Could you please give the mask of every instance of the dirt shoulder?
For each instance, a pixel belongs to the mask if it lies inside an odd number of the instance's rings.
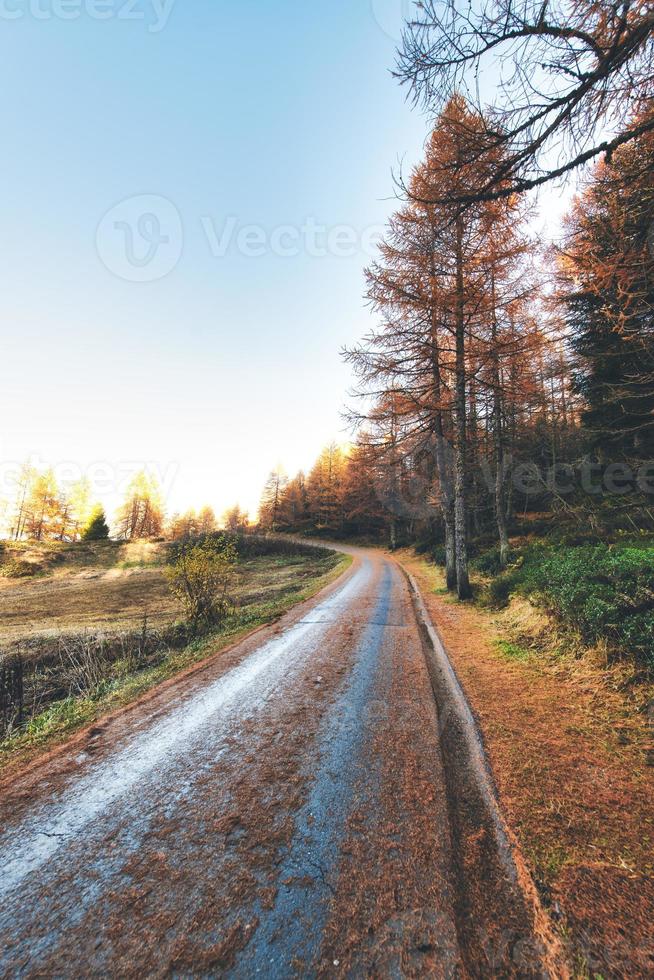
[[[416,577],[432,619],[440,630],[454,666],[480,724],[507,821],[517,837],[540,892],[569,949],[572,970],[577,977],[651,977],[654,973],[654,769],[651,764],[652,732],[642,703],[653,692],[640,689],[636,698],[619,671],[596,665],[590,657],[565,656],[557,645],[556,653],[541,642],[530,648],[511,641],[544,628],[537,615],[518,604],[499,614],[454,602],[444,591],[441,570],[408,552],[399,556],[403,565]]]

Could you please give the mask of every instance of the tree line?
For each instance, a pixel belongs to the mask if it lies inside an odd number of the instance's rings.
[[[509,534],[518,516],[553,515],[583,527],[654,528],[651,501],[654,486],[654,346],[653,293],[654,116],[651,87],[653,15],[645,8],[622,4],[518,4],[494,1],[480,8],[424,2],[406,31],[396,74],[436,119],[419,165],[398,181],[399,207],[391,219],[377,259],[366,272],[367,297],[378,324],[360,344],[343,352],[356,377],[353,406],[346,415],[357,436],[349,452],[328,446],[307,477],[272,473],[263,492],[261,524],[272,529],[388,537],[390,544],[423,538],[443,543],[448,587],[464,599],[470,595],[468,561],[471,539],[495,539],[503,568],[509,559]],[[578,189],[557,242],[541,242],[535,237],[531,189],[580,168]],[[494,101],[481,106],[472,83],[489,53],[512,68],[511,80],[496,90]]]
[[[21,469],[16,481],[14,499],[9,505],[5,520],[7,537],[16,541],[22,540],[71,542],[108,539],[110,535],[119,540],[129,540],[164,537],[170,540],[184,540],[208,535],[217,531],[220,525],[234,533],[243,532],[249,525],[248,515],[237,506],[230,508],[219,521],[213,509],[207,506],[166,517],[163,495],[159,481],[145,470],[135,473],[126,488],[123,501],[110,523],[103,506],[94,500],[90,480],[83,478],[66,485],[60,485],[52,468],[41,470],[26,464]]]

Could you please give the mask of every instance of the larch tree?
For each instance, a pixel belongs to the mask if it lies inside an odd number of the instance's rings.
[[[290,480],[284,490],[280,516],[280,521],[285,528],[296,531],[304,529],[310,525],[309,505],[305,473],[301,471]]]
[[[337,533],[342,529],[344,517],[342,506],[346,455],[336,443],[330,443],[321,453],[307,478],[306,485],[308,508],[317,529],[330,531]]]
[[[245,533],[249,526],[249,517],[247,512],[243,511],[239,505],[237,504],[227,510],[224,514],[222,520],[222,524],[225,530],[234,535]]]
[[[72,484],[66,494],[66,517],[62,522],[61,537],[67,536],[72,541],[78,540],[83,530],[87,526],[92,515],[97,512],[98,506],[92,503],[92,491],[90,482],[87,478],[83,477]]]
[[[463,599],[470,595],[466,545],[472,518],[476,522],[478,489],[480,410],[491,398],[493,408],[490,426],[495,432],[495,512],[503,563],[508,553],[503,478],[505,465],[502,420],[503,377],[501,364],[525,350],[524,331],[514,329],[518,307],[531,296],[534,286],[523,265],[528,244],[521,229],[524,211],[515,197],[495,202],[481,202],[462,211],[454,203],[464,190],[480,183],[495,162],[495,153],[468,163],[468,145],[485,142],[485,122],[458,97],[448,103],[427,143],[425,162],[415,169],[407,190],[407,204],[392,218],[379,260],[368,271],[368,295],[375,311],[382,315],[382,327],[368,337],[362,346],[346,353],[362,384],[362,393],[377,400],[369,417],[378,421],[392,389],[399,395],[398,439],[418,450],[421,442],[431,447],[444,527],[447,583]],[[512,330],[505,329],[510,308],[513,312]],[[445,191],[447,204],[437,202]]]
[[[173,514],[168,522],[166,532],[168,538],[174,541],[186,540],[197,536],[198,532],[198,517],[195,509],[190,509],[182,514],[178,513]]]
[[[200,510],[197,516],[197,533],[202,536],[213,534],[218,530],[218,521],[215,512],[211,506],[205,504]]]
[[[14,540],[20,540],[26,532],[27,521],[28,517],[28,503],[36,476],[36,470],[28,463],[24,463],[21,468],[16,483],[16,498],[14,514],[12,522],[12,536]]]
[[[287,477],[281,467],[276,467],[270,474],[264,487],[259,509],[259,524],[263,529],[276,532],[279,526],[284,491],[288,482]]]
[[[155,477],[143,470],[134,476],[127,489],[124,502],[118,513],[116,522],[118,538],[128,540],[159,536],[162,532],[164,521],[164,504],[160,486]]]
[[[24,531],[29,538],[39,541],[58,536],[61,513],[61,500],[60,491],[52,468],[36,475],[31,485],[25,509]]]
[[[473,0],[465,4],[455,0],[421,0],[405,31],[395,75],[408,87],[413,101],[437,115],[454,95],[464,94],[486,121],[483,145],[471,141],[465,149],[465,163],[477,164],[494,151],[499,151],[495,164],[476,185],[460,185],[453,198],[460,204],[511,196],[561,177],[604,153],[608,155],[654,129],[651,82],[654,75],[654,13],[648,4],[622,0]],[[440,187],[434,199],[451,204],[450,188]],[[626,116],[625,105],[635,106],[637,114]]]

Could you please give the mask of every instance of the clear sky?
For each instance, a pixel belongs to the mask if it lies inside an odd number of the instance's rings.
[[[394,209],[392,171],[402,158],[407,168],[420,157],[427,121],[407,106],[403,92],[390,75],[404,0],[42,0],[0,0],[0,56],[3,67],[2,246],[2,369],[0,455],[4,465],[32,456],[41,463],[104,464],[99,492],[111,510],[127,471],[142,462],[157,464],[166,484],[169,511],[210,502],[219,512],[236,501],[254,511],[265,476],[280,461],[289,471],[308,466],[325,442],[347,440],[340,414],[351,379],[338,350],[360,338],[372,324],[361,294],[372,233]]]

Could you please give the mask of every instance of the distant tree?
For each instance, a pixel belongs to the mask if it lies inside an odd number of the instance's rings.
[[[270,473],[263,490],[259,511],[259,521],[261,528],[275,532],[278,529],[284,492],[288,481],[282,469],[278,467]]]
[[[164,512],[162,496],[160,487],[156,479],[145,471],[141,471],[133,478],[128,487],[124,503],[118,513],[116,522],[118,531],[118,537],[124,540],[129,540],[156,536],[161,534],[164,522]]]
[[[342,530],[344,517],[343,510],[343,496],[347,454],[336,443],[332,443],[323,450],[307,478],[306,491],[309,511],[315,528],[336,532]]]
[[[223,516],[222,521],[223,527],[232,534],[237,534],[242,533],[247,530],[249,523],[248,514],[240,509],[240,505],[236,505],[227,510]]]
[[[37,475],[35,470],[29,463],[25,463],[21,468],[16,484],[16,499],[14,515],[12,523],[11,535],[15,541],[23,537],[26,532],[26,528],[28,515],[28,501],[30,497],[33,485]]]
[[[191,509],[182,514],[177,513],[173,515],[168,523],[167,530],[167,537],[175,541],[186,540],[197,536],[198,532],[198,517],[195,510]]]
[[[77,537],[74,531],[72,508],[69,494],[64,488],[59,492],[58,503],[58,512],[52,523],[50,530],[50,535],[61,542],[68,540],[73,540]]]
[[[82,478],[71,486],[66,496],[67,509],[65,524],[66,533],[71,540],[77,540],[97,509],[92,503],[90,481],[86,478]],[[64,529],[62,520],[62,534]]]
[[[93,509],[90,516],[81,531],[81,541],[95,541],[108,539],[109,535],[109,529],[103,507],[98,504]]]
[[[309,513],[309,506],[305,474],[301,470],[294,478],[289,481],[284,491],[280,512],[280,522],[283,528],[290,531],[301,531],[308,527],[311,521]]]
[[[198,512],[197,525],[197,531],[199,535],[206,535],[214,533],[218,530],[218,522],[214,510],[209,506],[205,506]]]
[[[380,490],[379,457],[374,442],[370,440],[367,432],[362,432],[348,456],[343,488],[343,506],[346,534],[367,537],[380,537],[387,529],[391,538],[391,516],[382,502],[383,494]],[[381,483],[384,484],[384,473]]]
[[[54,472],[50,468],[34,477],[25,507],[25,518],[22,526],[28,537],[38,541],[58,536],[61,513],[61,498]]]

